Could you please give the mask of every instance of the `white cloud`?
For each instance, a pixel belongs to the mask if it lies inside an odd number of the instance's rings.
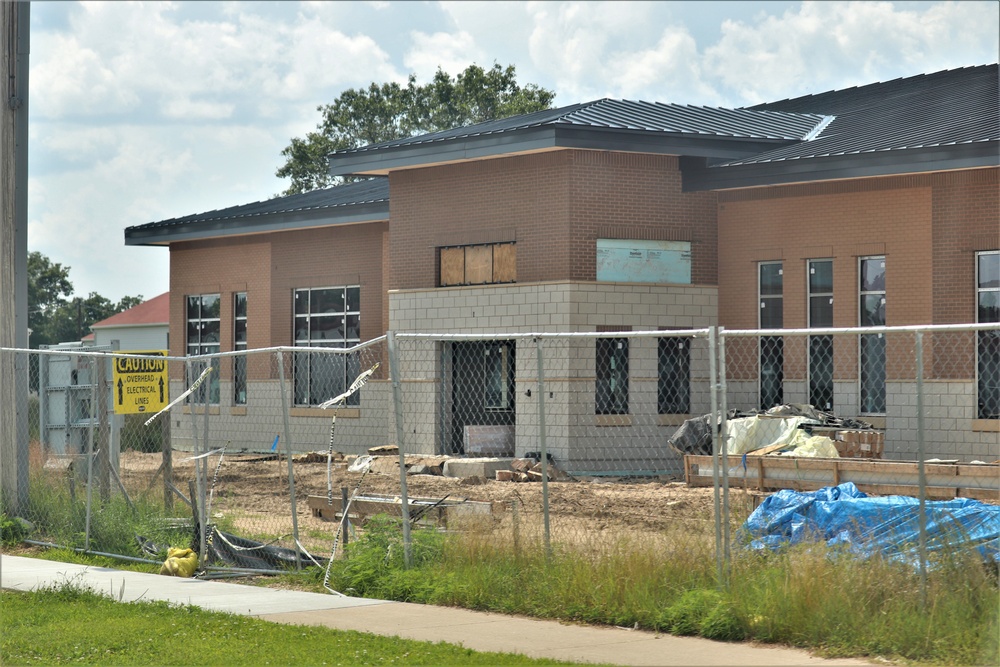
[[[485,54],[478,48],[472,35],[467,32],[461,31],[456,33],[439,32],[432,34],[412,31],[411,36],[412,46],[404,57],[404,64],[408,72],[414,73],[420,81],[429,81],[439,68],[454,76],[475,62],[487,69],[493,62],[484,62]]]
[[[996,52],[997,4],[981,2],[939,3],[922,12],[914,9],[900,9],[888,2],[805,2],[799,8],[749,24],[733,21],[724,22],[722,38],[705,52],[705,72],[732,90],[745,104],[869,83],[879,80],[966,65],[983,64],[982,53]]]
[[[97,291],[111,299],[140,292],[149,297],[167,289],[167,250],[123,246],[123,229],[129,226],[268,198],[286,187],[273,175],[290,138],[312,130],[320,118],[315,108],[336,98],[344,89],[385,81],[404,81],[411,70],[427,81],[439,65],[454,76],[472,63],[516,65],[519,83],[535,83],[555,91],[560,106],[605,96],[696,104],[739,105],[997,60],[998,5],[994,2],[891,3],[885,2],[762,3],[752,3],[612,2],[487,2],[397,3],[373,2],[39,3],[32,10],[29,246],[71,267],[78,293]]]

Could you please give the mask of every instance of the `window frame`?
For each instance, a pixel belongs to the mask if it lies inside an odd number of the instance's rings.
[[[691,338],[686,336],[662,336],[657,339],[657,406],[658,414],[691,414]],[[679,381],[668,383],[668,375],[679,375]],[[676,362],[668,365],[667,360]]]
[[[758,406],[762,411],[783,403],[784,399],[783,391],[784,387],[783,367],[784,363],[783,336],[758,336]],[[784,291],[783,260],[769,260],[757,262],[757,281],[758,329],[777,329],[784,327],[783,309]],[[764,266],[777,266],[781,287],[781,294],[764,294],[763,288]],[[780,304],[780,327],[764,326],[762,314],[766,307],[766,300]],[[774,367],[777,371],[775,384],[772,392],[766,392],[764,377],[765,366],[771,367],[769,362],[774,358],[778,361]]]
[[[185,348],[186,356],[197,356],[217,354],[221,351],[221,293],[185,294]],[[187,398],[188,404],[205,403],[219,406],[221,397],[219,369],[216,365],[206,382]],[[188,378],[186,383],[189,387],[201,374],[208,365],[207,361],[202,360],[192,363],[192,377]],[[202,332],[206,324],[217,323],[215,341],[202,340]],[[216,308],[216,317],[204,317],[205,300],[209,298],[215,298]],[[192,299],[197,299],[197,317],[191,317]],[[198,340],[192,343],[191,336],[193,323],[198,333]]]
[[[887,342],[883,333],[876,334],[859,334],[858,339],[858,407],[860,415],[885,416],[887,400],[886,391],[886,374]],[[887,257],[883,254],[878,255],[860,256],[857,259],[858,327],[887,326],[885,311],[887,304],[887,293],[885,281],[887,274]],[[866,357],[880,347],[881,361],[881,390],[880,395],[865,397],[872,391],[871,387],[866,390],[866,368],[872,365],[865,363]],[[864,290],[865,275],[864,269],[866,262],[882,260],[882,290]],[[864,319],[866,297],[881,295],[882,324],[865,324]],[[868,343],[881,339],[881,343],[869,348]]]
[[[984,390],[984,370],[989,370],[994,382],[1000,385],[1000,332],[992,331],[978,331],[976,339],[976,377],[977,419],[1000,420],[1000,386],[990,387],[991,393],[997,394],[989,398]],[[987,250],[975,252],[974,276],[976,320],[977,324],[1000,322],[1000,313],[998,313],[995,320],[983,320],[983,302],[982,298],[984,294],[996,294],[997,307],[1000,311],[1000,281],[995,285],[982,285],[981,266],[984,257],[995,257],[1000,266],[1000,250]]]
[[[248,295],[247,291],[233,292],[233,350],[238,352],[248,350]],[[233,405],[244,406],[248,403],[247,365],[248,355],[238,355],[233,357],[232,377]],[[240,340],[239,334],[240,323],[242,323],[243,340]],[[240,314],[241,297],[243,306],[243,315]]]
[[[595,415],[630,415],[629,388],[629,337],[598,337],[595,342]],[[608,387],[605,392],[602,383],[607,383]],[[624,363],[618,364],[618,360]]]
[[[835,397],[833,351],[833,337],[829,335],[808,335],[807,383],[809,395],[809,403],[818,409],[830,412],[834,411]],[[807,315],[807,328],[824,328],[833,326],[834,280],[834,262],[832,258],[815,258],[807,260],[806,273]],[[813,278],[817,264],[828,264],[830,277],[829,291],[814,291]],[[828,298],[829,313],[828,324],[815,324],[813,314],[813,300]],[[822,356],[829,359],[829,376],[817,378],[819,364],[817,360]],[[826,398],[825,402],[819,399]]]
[[[437,287],[452,287],[499,284],[512,284],[517,282],[517,246],[516,241],[449,245],[437,247]],[[469,280],[469,254],[489,248],[490,264],[490,279],[486,281]],[[455,282],[445,281],[445,252],[462,250],[462,280]],[[500,247],[513,256],[507,259],[513,262],[513,267],[508,267],[506,272],[502,269],[498,269],[497,252]]]
[[[359,284],[348,285],[292,288],[292,339],[294,347],[347,349],[359,345],[361,341],[361,288]],[[335,355],[328,359],[328,372],[332,381],[326,391],[318,386],[323,380],[320,366],[323,358],[315,353],[293,354],[293,405],[297,407],[310,407],[318,405],[346,390],[360,371],[358,353]],[[340,327],[341,335],[335,338],[314,337],[313,319],[336,321],[337,316],[341,318]],[[316,301],[332,298],[336,301],[335,293],[339,291],[342,299],[340,309],[313,312],[314,296],[327,291],[332,294],[317,297]],[[360,391],[355,393],[346,400],[345,405],[355,407],[360,405]],[[306,307],[304,312],[300,312],[298,299],[299,295],[306,295]],[[350,319],[355,317],[356,335],[349,335],[351,330]],[[303,319],[306,325],[305,337],[300,337],[300,323]],[[355,289],[354,296],[356,303],[352,303],[352,293]],[[338,363],[342,357],[344,362]]]

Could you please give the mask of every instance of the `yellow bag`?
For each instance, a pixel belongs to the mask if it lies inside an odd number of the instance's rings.
[[[159,574],[169,576],[192,577],[198,565],[198,556],[191,548],[168,548],[168,557],[161,567]]]

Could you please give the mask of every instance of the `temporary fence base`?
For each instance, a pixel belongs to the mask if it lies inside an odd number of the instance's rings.
[[[814,458],[747,455],[744,462],[744,456],[728,456],[727,464],[731,489],[746,488],[761,491],[788,489],[810,491],[851,481],[863,492],[881,495],[919,495],[919,463],[911,462],[841,458]],[[1000,464],[993,463],[973,464],[925,463],[924,467],[927,497],[937,499],[963,497],[991,501],[1000,501]],[[685,455],[685,481],[690,486],[713,486],[713,457],[709,455]]]
[[[459,498],[432,498],[412,497],[407,499],[411,518],[415,517],[420,521],[447,528],[450,521],[453,525],[459,519],[492,515],[494,505],[490,502],[472,501]],[[402,497],[398,496],[364,495],[354,498],[350,504],[349,516],[351,520],[362,522],[369,517],[379,514],[402,517]],[[344,503],[341,498],[334,497],[331,504],[325,496],[308,496],[308,503],[313,515],[328,521],[341,521]]]

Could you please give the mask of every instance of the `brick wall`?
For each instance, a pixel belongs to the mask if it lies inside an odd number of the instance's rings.
[[[386,227],[383,222],[310,230],[289,231],[261,236],[176,243],[171,245],[170,291],[173,296],[170,306],[170,355],[186,355],[185,304],[187,295],[219,293],[221,301],[221,351],[231,351],[233,347],[233,292],[248,293],[248,349],[292,344],[292,293],[295,288],[336,286],[357,284],[361,286],[361,334],[364,341],[384,334],[387,302],[383,281],[383,237]],[[251,364],[248,370],[251,379],[269,377],[272,371],[262,365],[258,368]],[[223,380],[230,378],[232,364],[222,364]]]
[[[437,286],[438,246],[517,241],[517,282],[595,279],[596,238],[626,238],[691,241],[693,256],[692,276],[695,284],[714,285],[716,281],[715,195],[711,193],[681,193],[677,159],[673,157],[592,151],[565,150],[398,172],[390,174],[391,204],[390,289],[417,289]]]
[[[807,288],[806,259],[832,258],[834,263],[834,326],[858,326],[858,256],[886,255],[887,322],[888,326],[975,322],[974,251],[1000,247],[1000,204],[997,187],[999,170],[993,169],[754,189],[719,193],[719,262],[721,267],[719,286],[719,324],[731,328],[757,328],[757,262],[771,260],[784,262],[784,327],[801,328],[807,327]],[[948,349],[925,355],[936,377],[970,377],[974,372],[970,351],[956,347],[954,335],[947,341]],[[804,370],[804,350],[786,350],[786,377],[802,377]],[[836,367],[846,369],[855,368],[856,347],[837,341]],[[755,356],[748,350],[740,353],[748,362]],[[900,373],[913,371],[901,359]],[[887,370],[892,378],[892,357]]]

